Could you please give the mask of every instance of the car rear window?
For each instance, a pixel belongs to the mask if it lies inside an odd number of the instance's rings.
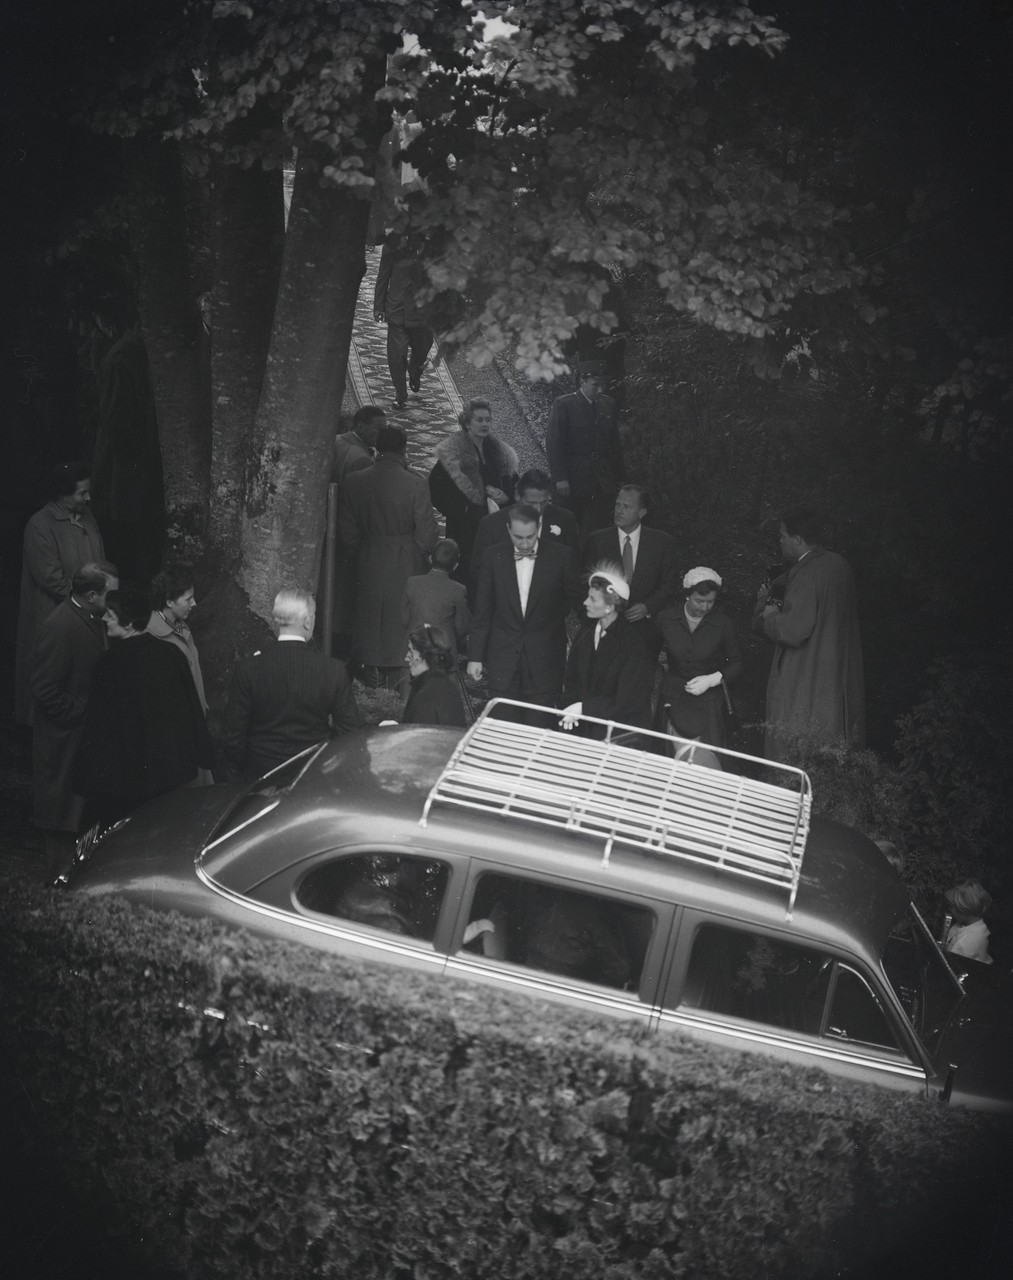
[[[648,948],[656,923],[654,911],[602,895],[572,890],[520,877],[489,873],[479,876],[464,937],[466,947],[486,956],[545,972],[632,992],[638,988]]]
[[[365,925],[390,933],[400,934],[431,942],[435,934],[437,921],[449,878],[449,867],[441,861],[412,855],[376,854],[357,854],[332,859],[308,873],[299,884],[295,894],[298,904],[308,910]]]

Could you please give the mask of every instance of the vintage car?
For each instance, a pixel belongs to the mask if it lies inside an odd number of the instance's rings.
[[[150,803],[108,831],[83,837],[69,882],[80,893],[121,895],[156,909],[173,909],[354,957],[508,990],[787,1061],[821,1067],[839,1077],[923,1094],[983,1110],[1013,1111],[1013,1010],[971,962],[948,962],[880,849],[856,831],[811,816],[811,787],[804,772],[728,752],[707,753],[713,767],[653,750],[652,736],[584,716],[578,736],[503,718],[505,703],[493,702],[469,730],[404,725],[359,731],[304,752],[252,785],[179,791]]]

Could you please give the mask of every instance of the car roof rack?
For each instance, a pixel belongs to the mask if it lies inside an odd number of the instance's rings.
[[[427,796],[419,824],[425,826],[434,803],[491,813],[600,838],[604,842],[603,865],[607,865],[615,842],[786,889],[789,919],[794,907],[809,828],[812,794],[810,779],[801,769],[591,716],[574,717],[578,722],[605,727],[601,740],[559,731],[560,712],[499,697],[489,702],[459,743]],[[714,767],[721,758],[739,760],[775,772],[780,786]],[[504,708],[520,708],[550,721],[546,728],[497,717]],[[655,740],[677,750],[675,759],[651,749]]]

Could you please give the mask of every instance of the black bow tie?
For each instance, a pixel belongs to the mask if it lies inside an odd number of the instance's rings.
[[[524,552],[514,549],[514,560],[516,561],[526,559],[535,559],[537,554],[535,550]]]

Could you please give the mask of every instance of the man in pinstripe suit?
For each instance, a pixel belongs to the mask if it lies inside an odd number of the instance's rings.
[[[227,762],[245,780],[254,780],[307,747],[362,724],[344,664],[317,650],[311,642],[315,619],[315,601],[309,593],[292,589],[277,592],[272,612],[279,639],[243,662],[236,669],[226,714],[223,749]]]

